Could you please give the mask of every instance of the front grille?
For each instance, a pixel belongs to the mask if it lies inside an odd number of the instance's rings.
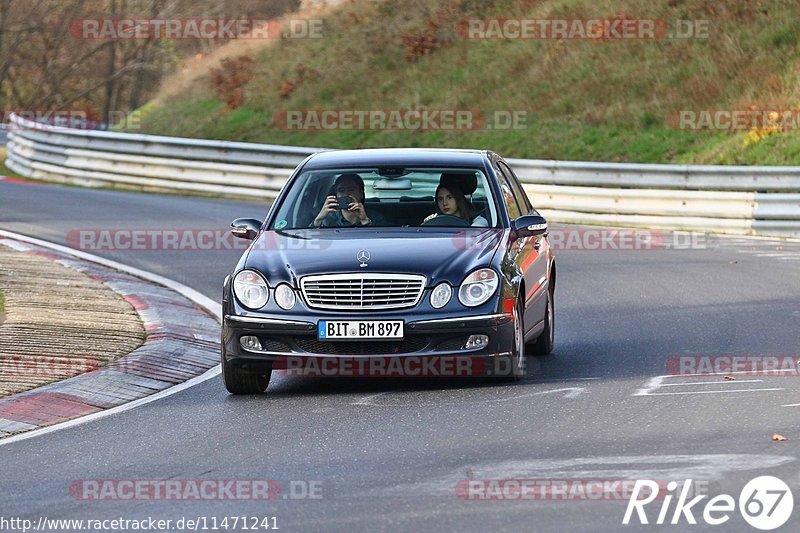
[[[370,274],[355,273],[347,274],[308,276],[301,280],[301,290],[308,306],[313,308],[351,311],[407,308],[415,306],[421,297],[426,281],[425,276],[402,274]]]
[[[321,341],[312,336],[297,337],[295,340],[297,345],[302,351],[313,354],[332,355],[384,355],[413,353],[424,349],[428,344],[427,337],[419,335],[414,335],[402,340],[392,341],[388,340],[380,341],[371,340],[367,341]]]

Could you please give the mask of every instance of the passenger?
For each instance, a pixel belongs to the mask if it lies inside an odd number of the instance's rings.
[[[364,206],[365,194],[364,182],[360,175],[355,173],[346,173],[339,176],[334,183],[333,190],[335,194],[327,197],[322,208],[312,222],[311,227],[337,227],[360,226],[378,226],[385,225],[385,219],[378,214],[368,215]],[[340,199],[350,200],[346,207],[341,207],[339,203]]]
[[[440,184],[436,190],[436,213],[430,215],[423,220],[425,222],[440,215],[448,215],[460,217],[469,223],[472,227],[489,227],[489,221],[481,215],[473,216],[472,207],[459,187],[452,187],[448,188],[444,185]]]

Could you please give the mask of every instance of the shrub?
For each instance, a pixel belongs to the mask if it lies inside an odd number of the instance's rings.
[[[243,104],[245,97],[245,85],[251,81],[253,77],[252,67],[253,57],[244,55],[234,58],[226,58],[221,60],[220,67],[211,69],[211,84],[217,95],[220,100],[224,100],[230,110],[236,109]]]

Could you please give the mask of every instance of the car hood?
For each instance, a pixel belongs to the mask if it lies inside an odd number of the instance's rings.
[[[460,284],[466,274],[475,268],[489,265],[503,238],[503,229],[460,229],[436,230],[429,228],[399,231],[359,228],[338,230],[263,231],[251,246],[244,267],[258,270],[265,274],[271,285],[281,281],[292,282],[296,286],[300,278],[307,275],[333,273],[409,273],[426,275],[430,286],[445,280],[455,285]],[[360,252],[367,252],[370,258],[362,262],[358,258]]]

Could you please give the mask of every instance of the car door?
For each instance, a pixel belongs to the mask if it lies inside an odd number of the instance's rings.
[[[531,236],[518,239],[511,245],[511,255],[525,282],[525,305],[524,320],[526,332],[544,320],[546,309],[547,267],[548,247],[547,240],[542,236]],[[494,164],[501,176],[500,187],[509,215],[512,220],[520,216],[536,213],[515,175],[504,161],[499,160]]]

